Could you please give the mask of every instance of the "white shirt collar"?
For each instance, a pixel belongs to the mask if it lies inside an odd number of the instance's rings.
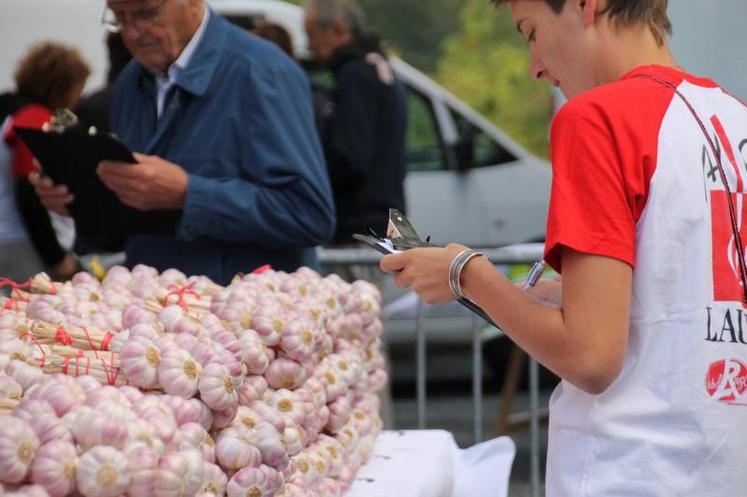
[[[163,113],[166,97],[169,90],[175,83],[177,74],[187,68],[193,58],[194,54],[202,39],[208,23],[210,15],[210,11],[205,5],[205,10],[202,21],[200,25],[188,43],[184,48],[178,57],[169,67],[165,73],[161,72],[155,72],[154,74],[157,87],[156,103],[157,107],[157,114],[159,118]]]

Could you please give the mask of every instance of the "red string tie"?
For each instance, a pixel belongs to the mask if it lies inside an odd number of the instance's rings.
[[[101,341],[100,348],[101,351],[109,351],[109,348],[114,336],[111,332],[107,332],[104,336]]]
[[[253,274],[259,275],[270,270],[272,270],[272,265],[268,264],[265,264],[255,269],[252,273]]]
[[[70,335],[62,326],[58,326],[55,333],[55,342],[64,345],[69,346],[73,344],[73,339]]]
[[[190,295],[194,296],[197,300],[201,299],[200,295],[196,292],[193,289],[196,282],[192,282],[192,283],[188,285],[183,287],[179,287],[176,285],[169,285],[170,292],[164,297],[163,302],[164,306],[170,303],[168,298],[173,295],[177,297],[176,301],[171,303],[178,305],[185,310],[187,309],[187,303],[184,298],[185,295]]]
[[[31,287],[32,281],[31,277],[25,283],[18,283],[10,279],[6,278],[0,278],[0,288],[6,286],[10,286],[14,290],[23,290]],[[27,302],[29,298],[21,296],[21,300]]]

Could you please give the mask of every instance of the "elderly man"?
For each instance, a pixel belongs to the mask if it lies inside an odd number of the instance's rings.
[[[336,204],[338,224],[334,239],[335,243],[350,243],[352,233],[364,233],[369,226],[382,233],[386,230],[388,209],[393,207],[404,211],[405,203],[403,183],[406,171],[405,145],[406,125],[406,99],[403,85],[396,80],[376,37],[363,32],[363,16],[350,0],[308,0],[305,6],[305,25],[309,40],[309,48],[319,60],[334,72],[335,84],[331,98],[331,110],[322,120],[322,141]]]
[[[202,0],[108,0],[104,21],[108,28],[121,32],[124,43],[135,58],[120,75],[113,94],[112,130],[135,152],[136,165],[102,162],[97,169],[101,180],[126,204],[140,210],[179,210],[180,219],[173,233],[159,235],[130,233],[125,246],[128,265],[144,263],[162,270],[173,266],[189,274],[204,274],[221,283],[227,283],[235,273],[269,263],[279,269],[292,270],[302,265],[316,265],[314,246],[330,239],[335,225],[333,201],[314,125],[307,79],[295,63],[273,45],[245,32],[209,10]],[[47,207],[63,214],[73,198],[64,185],[53,185],[48,179],[36,177],[33,181]]]

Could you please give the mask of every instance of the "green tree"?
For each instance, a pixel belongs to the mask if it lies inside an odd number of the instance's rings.
[[[504,8],[495,9],[485,0],[466,0],[461,13],[461,30],[447,40],[436,73],[436,78],[446,87],[534,153],[546,157],[548,153],[548,136],[549,124],[552,114],[552,94],[548,83],[532,81],[529,77],[529,55],[526,43],[517,32],[509,11]]]

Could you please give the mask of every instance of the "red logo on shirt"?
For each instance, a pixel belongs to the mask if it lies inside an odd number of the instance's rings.
[[[712,242],[714,301],[741,301],[741,283],[738,254],[730,218],[726,191],[711,191]],[[731,193],[731,198],[743,247],[747,247],[747,194],[741,193]]]
[[[725,403],[745,405],[745,393],[747,390],[747,365],[737,359],[726,359],[715,362],[710,365],[706,380],[706,389],[709,396],[714,399]]]
[[[714,115],[710,120],[721,147],[716,150],[720,155],[722,150],[728,161],[722,161],[723,173],[727,174],[727,168],[730,164],[736,182],[734,192],[729,195],[723,190],[715,190],[711,192],[713,280],[714,296],[714,301],[742,301],[742,295],[739,259],[740,255],[737,246],[732,221],[732,216],[737,229],[738,235],[741,240],[743,249],[747,246],[747,195],[740,169],[730,142],[718,117]],[[712,167],[714,180],[717,176],[716,169]],[[730,213],[729,199],[734,208]],[[714,162],[720,160],[713,157]],[[747,259],[747,254],[741,255]]]

